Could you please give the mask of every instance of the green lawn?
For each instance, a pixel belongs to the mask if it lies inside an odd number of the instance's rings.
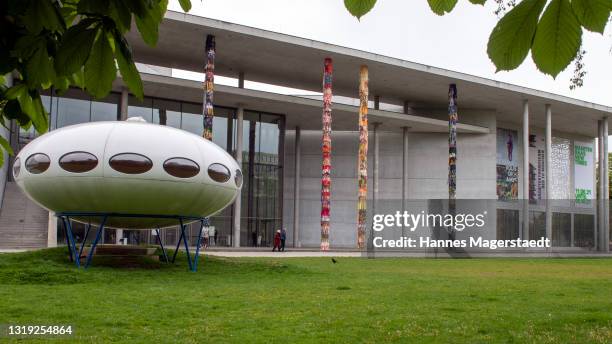
[[[197,273],[188,272],[184,257],[177,258],[177,266],[164,266],[152,261],[137,268],[119,268],[94,266],[87,271],[77,270],[67,262],[64,249],[53,249],[34,252],[0,255],[0,324],[72,324],[77,334],[54,341],[153,343],[186,342],[191,343],[263,343],[324,342],[328,343],[435,342],[462,343],[612,343],[612,259],[382,259],[340,258],[334,265],[329,258],[241,259],[204,258]]]

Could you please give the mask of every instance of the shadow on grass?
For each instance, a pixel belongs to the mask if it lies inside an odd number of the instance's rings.
[[[93,258],[91,266],[86,270],[82,266],[79,270],[70,262],[66,247],[24,252],[0,254],[0,285],[50,285],[91,283],[112,284],[116,281],[114,277],[121,277],[127,274],[147,278],[163,278],[164,275],[181,276],[185,278],[196,279],[220,275],[225,276],[236,274],[244,275],[253,274],[275,275],[282,274],[298,274],[311,273],[307,269],[276,261],[254,261],[203,256],[199,258],[198,273],[189,272],[186,255],[183,251],[178,252],[175,263],[164,263],[162,257],[158,260],[143,256],[121,257],[101,256]],[[85,258],[82,258],[80,263],[84,264]],[[174,252],[167,253],[171,256]]]

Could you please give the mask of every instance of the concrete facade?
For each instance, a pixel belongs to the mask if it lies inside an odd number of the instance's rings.
[[[592,142],[597,137],[601,141],[608,136],[607,117],[612,108],[516,86],[346,48],[203,18],[169,12],[160,29],[160,41],[157,50],[146,46],[135,32],[128,34],[138,63],[157,64],[145,70],[156,74],[142,73],[145,96],[162,101],[188,102],[195,107],[202,102],[201,82],[172,78],[169,67],[198,71],[202,64],[202,38],[207,34],[217,35],[217,59],[219,76],[238,77],[238,86],[215,85],[215,105],[234,110],[235,128],[242,128],[245,113],[251,111],[280,115],[278,156],[283,172],[278,185],[282,195],[282,225],[287,229],[287,246],[318,248],[320,243],[321,171],[321,100],[311,96],[297,96],[244,88],[245,79],[280,86],[296,87],[302,90],[320,92],[323,57],[333,57],[335,62],[334,93],[353,100],[357,95],[357,66],[367,64],[370,68],[370,147],[368,157],[368,208],[371,222],[375,187],[377,188],[376,213],[391,214],[403,209],[413,212],[445,212],[448,195],[448,120],[446,105],[448,84],[456,83],[458,88],[457,199],[475,201],[458,204],[458,211],[487,213],[486,227],[481,234],[487,239],[497,239],[498,213],[506,210],[519,212],[519,236],[527,238],[532,220],[526,210],[546,213],[546,234],[553,237],[553,213],[571,214],[572,247],[574,242],[575,213],[594,216],[593,236],[599,251],[608,251],[609,229],[608,206],[601,203],[590,208],[578,208],[573,205],[575,194],[557,202],[526,204],[529,171],[525,164],[529,159],[528,134],[546,135],[547,183],[552,183],[551,144],[555,138]],[[339,101],[333,104],[331,221],[330,242],[332,248],[354,248],[356,244],[357,206],[357,157],[358,153],[357,106]],[[516,130],[515,155],[518,161],[518,200],[514,203],[502,203],[497,200],[497,128]],[[58,228],[49,213],[26,202],[19,209],[7,204],[6,194],[0,214],[0,237],[16,226],[2,223],[11,214],[22,214],[25,228],[35,220],[45,229],[31,241],[40,246],[55,246]],[[131,96],[119,78],[112,87],[118,98],[118,119],[127,119]],[[239,209],[249,206],[243,203],[234,205],[228,231],[235,237],[240,237],[242,221]],[[427,226],[413,233],[385,232],[385,239],[404,236],[444,235]],[[1,192],[13,192],[10,182],[3,187],[10,172],[4,164],[0,179]],[[574,188],[574,158],[571,144],[567,156],[571,163],[568,178]],[[236,150],[238,160],[249,145],[238,135]],[[598,198],[608,194],[607,187],[600,184]],[[607,164],[602,164],[598,174],[607,176]],[[234,247],[248,240],[232,240]],[[299,148],[296,144],[296,128],[299,128]],[[378,123],[375,140],[373,123]],[[467,233],[457,233],[457,238],[466,237]],[[159,112],[165,114],[167,109],[158,107]],[[549,186],[546,198],[552,199]],[[601,143],[600,153],[608,147]],[[375,160],[378,164],[375,183]],[[403,106],[403,111],[391,110]]]

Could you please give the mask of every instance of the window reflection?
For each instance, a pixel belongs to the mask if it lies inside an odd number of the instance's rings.
[[[25,167],[27,171],[33,174],[39,174],[44,172],[48,169],[50,165],[50,161],[49,157],[45,154],[41,153],[36,153],[29,156],[26,160]]]
[[[86,172],[92,170],[96,167],[98,163],[98,159],[92,154],[87,152],[72,152],[63,155],[59,160],[59,165],[65,170],[69,172],[77,173],[81,173]]]
[[[140,154],[134,153],[122,153],[114,156],[110,158],[109,163],[112,168],[117,171],[128,174],[139,174],[144,173],[148,171],[152,168],[153,164],[151,160],[145,156]]]

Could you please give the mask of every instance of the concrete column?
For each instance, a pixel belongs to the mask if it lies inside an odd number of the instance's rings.
[[[236,117],[237,117],[236,124],[236,137],[235,158],[242,171],[243,140],[243,126],[244,108],[240,105],[237,110]],[[234,203],[233,214],[233,230],[232,247],[240,247],[241,219],[241,199],[242,191],[239,191]],[[244,170],[243,173],[243,179],[246,179]]]
[[[380,97],[379,95],[375,95],[374,98],[374,108],[375,110],[379,110],[380,108]]]
[[[0,208],[2,207],[4,195],[5,186],[7,181],[12,180],[12,175],[10,167],[14,161],[14,156],[10,156],[7,152],[3,150],[4,158],[5,163],[0,167]],[[3,126],[0,126],[0,135],[8,141],[10,142],[11,136],[9,130]],[[5,86],[10,87],[13,85],[13,77],[11,73],[10,73],[5,76]]]
[[[604,217],[603,194],[604,194],[602,177],[603,175],[603,153],[603,121],[599,119],[598,123],[597,156],[597,175],[599,176],[597,186],[597,223],[596,230],[594,234],[594,245],[597,250],[602,250],[603,235],[604,221]]]
[[[525,239],[529,238],[529,167],[529,107],[528,100],[523,100],[523,138],[522,142],[523,160],[523,173],[522,177],[523,181],[523,230],[521,234],[521,238]]]
[[[378,129],[381,123],[376,122],[372,123],[374,139],[373,156],[373,199],[372,214],[376,214],[377,210],[378,197],[379,193],[379,153],[380,139]]]
[[[244,72],[239,72],[238,81],[238,87],[240,88],[244,88],[244,83],[245,81],[244,76],[245,78]]]
[[[296,127],[295,130],[294,158],[294,187],[293,222],[293,247],[302,247],[299,239],[300,201],[300,190],[301,148],[301,131],[300,127]]]
[[[403,108],[404,115],[405,114],[411,114],[413,113],[412,104],[410,101],[404,101]]]
[[[602,248],[604,252],[609,252],[610,231],[609,204],[609,176],[608,141],[609,124],[607,116],[603,120],[603,134],[603,176],[601,179],[603,183],[603,196],[604,200],[603,204],[604,208],[604,227],[603,225],[604,232],[603,239]]]
[[[409,138],[408,133],[409,127],[403,127],[403,135],[402,158],[402,203],[401,201],[402,208],[402,212],[406,211],[406,201],[408,194],[407,188],[408,178],[408,160]],[[405,228],[406,227],[402,226],[402,236],[405,236]]]
[[[545,154],[545,184],[546,206],[546,237],[552,240],[552,112],[550,104],[546,104],[546,128],[545,147],[546,145]],[[531,239],[537,239],[536,237]]]
[[[52,247],[57,247],[57,219],[54,212],[49,212],[48,223],[48,230],[47,247],[51,248]]]
[[[121,91],[120,105],[120,109],[119,120],[123,121],[128,119],[128,96],[129,95],[128,91],[126,87],[123,87]]]
[[[120,108],[119,121],[123,121],[127,120],[128,116],[128,97],[129,95],[128,90],[126,87],[122,87],[119,108]],[[120,244],[123,237],[123,230],[121,229],[116,229],[115,236],[115,244]]]

